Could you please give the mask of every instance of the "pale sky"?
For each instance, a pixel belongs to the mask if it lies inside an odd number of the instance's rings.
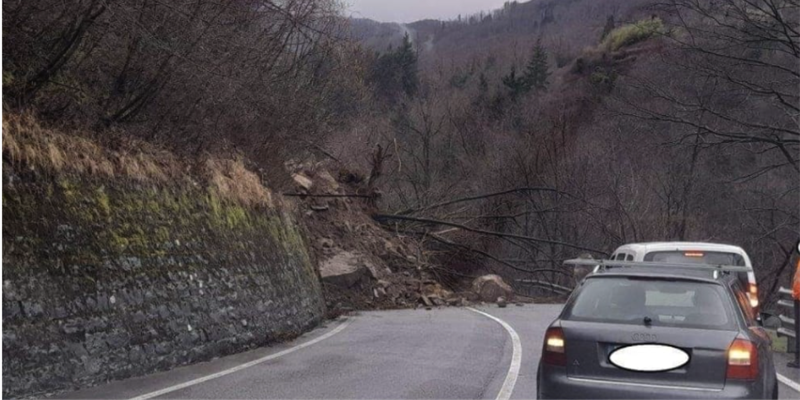
[[[424,19],[455,19],[460,13],[464,16],[482,11],[487,11],[501,8],[507,0],[343,0],[351,16],[358,18],[367,18],[383,22],[397,22],[406,23]]]

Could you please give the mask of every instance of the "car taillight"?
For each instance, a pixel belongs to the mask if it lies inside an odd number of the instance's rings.
[[[758,355],[757,350],[754,344],[748,340],[740,339],[735,339],[728,350],[727,379],[756,380],[758,373]]]
[[[759,306],[758,291],[757,285],[753,283],[749,284],[748,296],[750,303],[751,307],[755,309]]]
[[[547,330],[545,337],[543,353],[543,363],[551,365],[566,366],[565,341],[562,328],[552,327]]]

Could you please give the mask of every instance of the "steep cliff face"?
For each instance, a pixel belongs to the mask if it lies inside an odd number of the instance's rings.
[[[147,175],[167,177],[165,161],[148,155],[106,150],[84,141],[79,145],[56,133],[41,131],[17,120],[4,120],[3,179],[3,397],[27,397],[82,387],[208,359],[298,335],[318,324],[326,312],[319,279],[290,206],[274,204],[266,188],[253,186],[253,175],[235,164],[218,163],[209,167],[208,180],[189,176],[155,179]],[[138,165],[151,167],[130,169],[130,160],[138,160]],[[235,187],[250,179],[249,188]]]

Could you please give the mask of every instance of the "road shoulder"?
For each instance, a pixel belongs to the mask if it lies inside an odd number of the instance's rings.
[[[343,317],[333,321],[327,321],[319,327],[291,341],[251,350],[236,354],[215,359],[205,362],[178,367],[171,370],[119,381],[112,382],[94,387],[55,395],[50,398],[71,399],[102,398],[107,399],[130,399],[157,393],[165,389],[235,369],[248,364],[298,348],[330,334],[348,323],[348,319]]]

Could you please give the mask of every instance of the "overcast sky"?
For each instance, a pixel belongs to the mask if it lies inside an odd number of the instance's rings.
[[[348,7],[351,15],[358,18],[368,18],[383,22],[399,22],[403,23],[412,22],[423,19],[441,19],[445,20],[456,18],[459,14],[467,15],[481,11],[488,11],[502,7],[506,0],[343,0]]]

